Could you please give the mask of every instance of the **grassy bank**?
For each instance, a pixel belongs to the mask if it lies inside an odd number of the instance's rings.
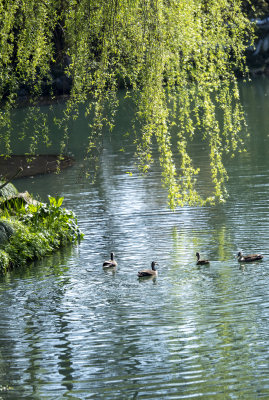
[[[16,189],[13,185],[9,184],[0,191],[0,272],[4,273],[11,268],[18,267],[25,264],[30,261],[41,258],[49,254],[68,243],[80,240],[83,236],[78,227],[76,218],[73,212],[62,207],[63,198],[56,198],[49,196],[47,203],[42,203],[37,201],[30,196],[28,192],[22,193],[18,193]]]

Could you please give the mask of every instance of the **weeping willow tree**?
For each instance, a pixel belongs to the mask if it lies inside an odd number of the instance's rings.
[[[154,160],[153,146],[157,146],[158,158],[162,171],[163,184],[168,188],[169,204],[173,208],[179,205],[223,201],[227,195],[225,187],[227,175],[222,159],[227,152],[232,155],[242,147],[242,126],[244,122],[235,72],[244,73],[244,49],[251,36],[251,27],[242,10],[242,1],[236,0],[0,0],[0,84],[1,112],[0,116],[1,134],[1,153],[6,156],[12,152],[10,144],[11,113],[16,104],[19,89],[23,83],[31,89],[32,113],[38,115],[35,111],[35,103],[42,92],[44,82],[52,87],[53,78],[51,72],[54,65],[65,58],[69,60],[65,67],[65,73],[72,81],[72,87],[62,122],[64,135],[59,152],[65,153],[68,136],[68,121],[78,116],[80,105],[84,104],[89,120],[89,132],[87,154],[88,159],[96,157],[104,126],[112,129],[118,104],[117,95],[119,81],[125,83],[127,96],[131,96],[136,106],[135,137],[140,168],[144,173],[149,170]],[[196,180],[199,170],[194,167],[189,150],[190,144],[195,135],[200,135],[207,145],[214,191],[206,199],[201,197],[196,187]],[[40,129],[34,129],[31,139],[31,152],[36,150],[40,141],[48,141],[47,121],[42,117]]]

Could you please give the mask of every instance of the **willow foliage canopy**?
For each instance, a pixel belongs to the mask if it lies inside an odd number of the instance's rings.
[[[153,147],[157,146],[164,184],[168,189],[170,206],[202,203],[206,201],[222,201],[226,196],[225,185],[227,174],[223,164],[224,153],[234,154],[242,144],[240,133],[244,118],[234,71],[244,71],[244,50],[251,33],[251,26],[243,13],[241,0],[0,0],[0,46],[1,150],[2,155],[10,154],[10,115],[12,108],[16,106],[17,93],[22,82],[31,88],[32,98],[37,99],[41,92],[43,83],[52,84],[51,67],[66,56],[70,61],[66,66],[66,74],[72,78],[72,87],[70,97],[67,101],[63,126],[68,126],[68,119],[77,117],[80,104],[86,105],[90,119],[87,157],[95,157],[102,130],[105,125],[111,128],[118,102],[117,95],[119,79],[126,84],[127,95],[131,96],[136,105],[135,137],[139,164],[144,173],[149,169],[153,161]],[[213,185],[212,195],[203,201],[195,186],[196,177],[199,172],[193,165],[189,150],[190,143],[195,135],[200,135],[207,145]],[[30,151],[35,151],[40,140],[47,141],[47,130],[43,129],[43,134],[33,134]],[[68,132],[66,127],[60,151],[65,151]],[[40,124],[46,127],[44,119]],[[106,110],[109,105],[109,118]]]

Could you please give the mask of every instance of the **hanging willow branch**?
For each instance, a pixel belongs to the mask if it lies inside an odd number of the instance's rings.
[[[241,0],[42,0],[0,0],[0,96],[2,104],[0,115],[0,143],[3,155],[10,153],[10,113],[15,104],[17,92],[22,82],[30,86],[32,98],[36,99],[42,92],[42,83],[52,84],[51,69],[55,62],[66,56],[71,60],[65,72],[72,80],[72,88],[61,125],[64,129],[61,152],[65,152],[69,135],[68,121],[79,114],[80,104],[86,104],[86,114],[89,118],[89,135],[86,157],[95,158],[101,147],[103,126],[114,127],[114,117],[118,105],[117,92],[119,80],[125,82],[128,94],[132,96],[137,106],[136,115],[140,125],[136,133],[137,155],[142,172],[148,172],[153,161],[153,145],[157,144],[164,185],[168,188],[169,205],[173,208],[179,205],[221,201],[225,199],[227,174],[223,164],[223,153],[233,154],[241,148],[242,140],[241,134],[244,117],[239,97],[235,72],[244,73],[244,49],[252,34],[250,25],[242,10]],[[214,190],[208,198],[202,199],[195,186],[199,170],[193,166],[189,152],[190,142],[198,134],[207,144]],[[32,135],[32,148],[37,148],[40,141],[48,143],[48,132],[44,127],[44,135]],[[60,36],[61,46],[56,45],[55,38]],[[177,147],[171,144],[177,134]],[[221,115],[221,125],[216,115]]]

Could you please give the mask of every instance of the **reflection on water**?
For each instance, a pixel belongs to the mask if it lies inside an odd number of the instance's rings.
[[[160,174],[157,167],[149,177],[141,178],[135,173],[132,153],[126,146],[126,153],[117,151],[122,145],[116,135],[105,142],[101,168],[95,185],[78,179],[80,168],[79,164],[60,175],[50,175],[18,180],[17,186],[45,199],[48,194],[62,194],[65,198],[65,206],[75,211],[85,236],[81,244],[69,247],[41,261],[10,273],[0,280],[1,317],[0,322],[0,399],[183,399],[187,398],[222,399],[226,398],[243,399],[269,398],[269,374],[267,349],[269,345],[268,327],[269,309],[268,193],[269,189],[268,137],[266,120],[268,81],[241,88],[248,115],[249,128],[252,133],[250,152],[229,163],[229,201],[223,206],[198,208],[186,207],[170,213],[166,207],[166,194],[160,185]],[[260,252],[264,254],[263,262],[240,266],[236,259],[238,250],[245,252]],[[138,280],[136,271],[149,267],[152,260],[158,261],[158,278],[154,280]],[[102,262],[109,257],[111,251],[115,252],[118,265],[117,270],[103,271]],[[196,266],[196,250],[210,260],[210,266]],[[197,144],[197,162],[201,153]],[[126,171],[134,171],[132,176],[127,176]]]

